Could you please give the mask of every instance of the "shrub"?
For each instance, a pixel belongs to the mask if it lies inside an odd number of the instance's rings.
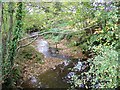
[[[93,74],[93,79],[91,83],[92,84],[92,88],[96,88],[96,83],[98,87],[103,88],[113,88],[117,87],[120,83],[118,81],[120,80],[119,78],[119,74],[118,72],[120,71],[119,62],[118,56],[118,52],[113,49],[112,46],[104,46],[100,45],[96,47],[94,47],[94,49],[97,54],[94,58],[90,59],[91,64],[92,62],[89,72],[85,73],[87,74],[90,75],[88,74]]]

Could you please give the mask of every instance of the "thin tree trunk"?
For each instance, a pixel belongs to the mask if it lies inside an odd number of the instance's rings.
[[[2,24],[3,14],[4,13],[0,13],[0,90],[2,89],[2,32],[1,34],[2,28]],[[2,6],[2,2],[0,2],[0,12],[2,12],[3,8]]]
[[[8,35],[7,42],[11,44],[11,39],[12,41],[11,36],[12,38],[13,25],[13,2],[9,2],[9,10],[8,8],[9,14],[9,28]],[[7,78],[7,82],[10,87],[12,87],[13,83],[13,77],[12,79],[13,74],[11,70],[10,72],[10,76]],[[10,60],[10,63],[9,61],[10,58],[8,56],[8,62],[11,64],[9,65],[11,66],[9,66],[12,71],[12,65],[13,67],[12,60]],[[11,53],[9,52],[11,47],[8,48],[8,53]]]
[[[8,42],[10,42],[12,35],[13,23],[13,2],[9,2],[9,11],[10,15],[9,20],[10,25],[9,26],[8,38]]]
[[[5,88],[12,87],[13,82],[12,73],[12,66],[9,58],[11,57],[9,56],[11,49],[10,51],[11,46],[10,48],[11,44],[11,42],[12,38],[11,40],[13,28],[13,2],[9,2],[8,4],[7,2],[8,7],[8,11],[5,12],[8,12],[8,15],[4,16],[7,18],[8,16],[8,20],[4,21],[4,25],[6,22],[9,22],[8,26],[10,27],[8,28],[5,27],[4,30],[5,30],[4,34],[5,32],[5,37],[3,35],[3,54],[4,54],[3,59],[3,64],[7,63],[9,65],[5,65],[3,68],[3,74],[4,76],[9,75],[6,77],[4,77],[4,84]],[[8,32],[5,31],[8,29]],[[7,39],[4,40],[4,38],[5,38]]]

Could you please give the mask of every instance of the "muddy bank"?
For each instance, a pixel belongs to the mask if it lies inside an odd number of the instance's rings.
[[[46,71],[51,68],[53,68],[58,65],[62,63],[63,61],[63,60],[56,58],[51,58],[53,57],[49,58],[45,58],[44,55],[35,50],[32,46],[29,46],[22,48],[17,55],[16,60],[15,59],[16,63],[15,65],[21,68],[22,72],[23,79],[26,80],[30,78],[32,76],[38,76],[42,73]]]
[[[15,61],[19,61],[21,62],[17,63],[20,67],[22,71],[23,82],[21,84],[22,87],[27,88],[37,87],[46,88],[68,88],[70,86],[67,82],[68,80],[64,78],[70,73],[71,76],[71,71],[67,70],[70,68],[73,68],[75,66],[79,59],[87,58],[81,53],[81,49],[77,47],[73,47],[71,48],[67,46],[68,42],[65,39],[58,43],[57,45],[59,49],[59,53],[55,56],[52,56],[49,52],[49,46],[55,48],[56,45],[55,44],[52,40],[46,40],[41,37],[39,37],[36,41],[27,47],[25,47],[18,53],[22,53],[17,55],[19,56],[17,57],[24,57],[22,58],[16,58],[19,59]],[[70,60],[77,62],[75,63],[70,64],[69,61]],[[25,52],[28,54],[24,56],[23,52]],[[41,45],[41,41],[45,43],[43,43]],[[40,54],[41,57],[40,58],[38,54]],[[33,55],[36,53],[38,55]],[[22,59],[22,62],[19,60]],[[25,60],[23,59],[26,58]],[[32,47],[32,50],[31,49]],[[31,53],[32,52],[32,55]]]

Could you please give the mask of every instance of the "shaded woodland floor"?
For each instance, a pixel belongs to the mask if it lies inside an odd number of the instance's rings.
[[[22,78],[20,84],[21,85],[25,82],[29,80],[30,80],[31,77],[37,77],[42,74],[46,72],[46,71],[51,69],[55,69],[56,67],[57,66],[65,62],[63,61],[65,60],[59,59],[61,58],[47,57],[43,57],[45,56],[36,49],[37,45],[37,42],[35,42],[39,39],[41,39],[41,37],[39,37],[34,43],[28,46],[21,49],[18,54],[16,60],[16,64],[14,65],[16,65],[20,68],[21,72],[21,76]],[[79,47],[76,46],[72,47],[68,46],[69,43],[70,42],[64,39],[60,41],[57,45],[59,49],[59,54],[64,55],[67,57],[78,58],[88,58],[86,57],[84,56],[86,55],[83,55]],[[52,40],[48,40],[48,39],[45,41],[49,42],[49,43],[51,47],[55,47],[55,45]]]

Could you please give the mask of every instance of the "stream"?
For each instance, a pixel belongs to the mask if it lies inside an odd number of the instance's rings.
[[[64,55],[57,53],[54,52],[53,54],[52,49],[54,50],[55,48],[52,47],[51,49],[50,46],[48,42],[46,40],[42,39],[37,39],[36,41],[37,47],[35,49],[44,55],[44,57],[48,58],[52,57],[53,58],[58,58],[63,60],[64,61],[60,64],[56,66],[54,67],[56,68],[52,68],[41,74],[37,77],[33,76],[28,80],[23,83],[22,86],[24,88],[69,88],[70,86],[69,81],[72,76],[76,73],[79,73],[83,71],[87,68],[87,64],[82,62],[82,60],[78,58],[79,59],[75,59],[70,56]],[[76,72],[71,71],[69,68],[74,68]],[[37,34],[36,32],[34,33],[31,34],[33,35]]]

